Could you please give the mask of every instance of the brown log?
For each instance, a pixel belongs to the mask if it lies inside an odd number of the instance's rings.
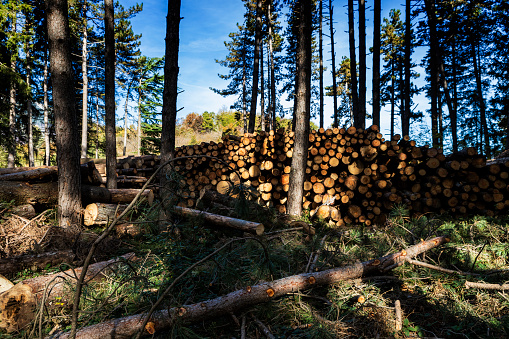
[[[7,174],[0,175],[0,181],[31,181],[44,179],[46,177],[51,176],[55,176],[57,173],[57,169],[48,167],[43,167],[39,168],[35,168],[24,171]]]
[[[36,215],[35,208],[30,204],[23,204],[25,205],[14,206],[10,208],[10,212],[13,214],[23,217],[27,219],[31,219],[35,217]]]
[[[229,227],[233,228],[247,232],[254,233],[260,235],[264,233],[264,226],[262,223],[258,223],[224,216],[197,210],[187,208],[178,206],[174,206],[174,211],[179,214],[185,216],[198,218],[202,218],[206,221],[216,225]]]
[[[75,284],[75,277],[81,274],[81,268],[77,268],[53,274],[41,276],[25,280],[12,287],[8,290],[0,294],[0,328],[10,331],[18,330],[22,328],[33,320],[35,314],[34,312],[36,303],[41,300],[45,291],[47,292],[46,301],[52,301],[56,298],[62,298],[69,291],[68,284]],[[114,272],[115,268],[126,260],[133,260],[136,258],[132,252],[119,258],[93,264],[89,266],[85,277],[86,281],[95,280],[99,280],[109,275]]]
[[[154,325],[153,329],[157,332],[161,331],[172,326],[177,322],[182,323],[192,323],[209,319],[241,310],[254,305],[269,301],[297,290],[302,291],[319,286],[327,285],[343,281],[386,272],[405,263],[406,258],[410,258],[448,242],[449,238],[444,236],[427,240],[399,252],[376,259],[348,266],[321,271],[296,275],[268,282],[264,282],[254,286],[248,286],[244,288],[216,298],[194,304],[155,311],[148,320]],[[144,313],[111,320],[86,327],[77,332],[76,338],[85,339],[98,339],[129,338],[136,334],[148,314]],[[69,333],[61,333],[54,337],[60,339],[68,338]]]
[[[84,226],[99,225],[106,225],[110,223],[117,217],[126,209],[127,205],[108,204],[102,203],[94,203],[86,206],[84,213]]]
[[[37,254],[17,256],[8,258],[0,258],[0,274],[5,274],[18,272],[26,268],[35,269],[41,269],[50,266],[54,266],[63,263],[71,263],[73,260],[75,255],[70,249],[65,251],[56,251]]]

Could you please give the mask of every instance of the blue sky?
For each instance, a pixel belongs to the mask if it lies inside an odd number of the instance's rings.
[[[226,74],[229,70],[218,65],[214,60],[226,58],[227,52],[224,42],[228,40],[228,34],[237,30],[236,23],[243,23],[244,8],[241,0],[182,0],[181,15],[184,19],[180,23],[179,74],[179,86],[184,92],[178,97],[178,106],[183,108],[178,115],[179,119],[191,112],[202,113],[206,111],[216,112],[222,108],[228,108],[234,101],[233,97],[224,98],[212,92],[209,88],[225,88],[229,82],[219,79],[218,73]],[[143,54],[152,57],[159,57],[164,55],[165,45],[164,41],[166,25],[167,1],[161,0],[143,1],[144,9],[132,21],[134,32],[143,34],[141,48]],[[347,15],[346,10],[347,0],[333,1],[334,9],[336,66],[343,55],[348,55]],[[324,36],[324,63],[328,68],[325,74],[324,84],[329,86],[332,82],[328,38]],[[369,48],[372,44],[372,0],[366,3],[367,34],[366,41]],[[387,17],[391,8],[400,8],[404,17],[404,9],[399,0],[382,1],[382,18]],[[325,98],[325,105],[326,125],[330,125],[332,121],[332,98]],[[371,55],[367,59],[367,100],[371,99]],[[382,112],[381,130],[387,135],[389,128],[389,117],[387,112]],[[419,104],[419,109],[424,110],[428,100],[421,96],[413,99]],[[122,2],[125,7],[133,5],[136,1],[128,0]],[[421,83],[424,73],[421,68],[416,69],[421,75]],[[282,102],[285,106],[290,107],[291,103]],[[412,60],[419,65],[421,59]],[[372,107],[368,104],[367,109],[369,113]],[[328,26],[324,26],[324,30],[328,30]],[[423,51],[417,51],[421,56]],[[371,125],[369,120],[366,125]]]

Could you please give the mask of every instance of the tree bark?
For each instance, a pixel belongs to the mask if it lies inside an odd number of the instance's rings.
[[[7,258],[0,258],[0,271],[3,274],[9,274],[19,272],[26,268],[34,268],[43,269],[49,265],[54,266],[63,263],[72,263],[75,256],[71,250],[65,250],[66,251],[43,252],[45,253],[25,255]]]
[[[265,82],[264,75],[264,53],[263,42],[261,42],[260,49],[260,82],[261,80],[260,99],[261,112],[260,121],[260,128],[262,131],[266,131],[266,124],[267,122],[265,108],[265,85],[264,80]]]
[[[358,0],[359,12],[359,108],[355,126],[359,128],[365,129],[366,105],[366,35],[365,31],[366,27],[365,18],[365,0]]]
[[[45,51],[44,63],[43,76],[43,89],[44,95],[43,99],[44,121],[44,129],[45,151],[45,165],[48,166],[50,165],[50,140],[49,119],[48,96],[48,52],[46,46]]]
[[[322,128],[324,127],[324,98],[323,79],[323,75],[324,71],[323,66],[323,38],[322,33],[323,11],[323,0],[320,0],[318,4],[319,8],[319,66],[319,127]]]
[[[294,149],[291,166],[292,170],[290,178],[288,197],[288,214],[298,216],[302,213],[302,203],[304,179],[307,160],[307,155],[309,134],[310,112],[311,82],[311,60],[312,56],[311,49],[312,21],[313,5],[312,0],[298,0],[296,6],[298,12],[297,17],[299,21],[298,28],[297,53],[297,64],[296,99],[295,122],[296,120]]]
[[[270,99],[271,107],[269,111],[271,123],[270,129],[275,131],[277,129],[276,112],[277,103],[276,102],[276,86],[275,71],[273,51],[273,38],[272,7],[272,0],[268,4],[267,11],[269,35],[269,46],[270,68],[270,77],[271,81],[270,86]]]
[[[74,100],[74,90],[70,50],[68,14],[67,0],[47,0],[47,19],[51,66],[56,134],[57,158],[57,163],[59,167],[58,180],[58,216],[60,227],[76,226],[80,224],[81,218],[80,212],[81,208],[81,190],[80,157],[76,114]]]
[[[317,272],[300,274],[268,282],[264,282],[254,286],[249,286],[217,298],[194,304],[157,311],[151,315],[150,322],[154,323],[155,331],[161,331],[173,325],[177,321],[184,323],[192,323],[232,313],[254,305],[269,301],[297,290],[303,291],[314,287],[332,284],[341,281],[354,279],[382,272],[386,272],[405,263],[406,258],[410,258],[448,242],[448,237],[437,237],[420,243],[399,252],[376,259],[348,266]],[[147,315],[144,313],[116,319],[83,328],[77,334],[76,338],[98,339],[129,338],[136,334]],[[62,333],[54,337],[60,339],[69,338],[69,333]]]
[[[262,10],[262,0],[256,0],[256,8],[255,31],[255,46],[254,53],[252,85],[251,104],[250,110],[248,132],[253,133],[255,129],[256,115],[257,101],[258,89],[259,67],[259,61],[261,41],[262,19],[261,20]]]
[[[141,89],[138,90],[138,113],[137,132],[137,150],[138,156],[141,156],[141,94],[142,96],[141,91]],[[139,84],[137,85],[141,88],[141,83],[141,79],[139,79]]]
[[[350,64],[351,74],[351,80],[350,85],[352,98],[353,114],[354,119],[353,124],[357,128],[359,113],[359,102],[357,84],[357,75],[355,43],[354,22],[354,15],[353,0],[348,0],[348,14],[349,36]]]
[[[174,157],[175,143],[175,132],[177,109],[177,99],[178,91],[177,84],[179,69],[178,63],[179,41],[179,32],[181,0],[168,0],[168,9],[165,44],[164,86],[163,95],[161,146],[161,163],[165,163]],[[165,188],[166,184],[166,169],[163,169],[160,178],[161,189],[160,194],[163,202],[168,193]]]
[[[130,94],[130,91],[131,87],[129,83],[127,90],[126,99],[124,109],[124,129],[123,148],[123,156],[126,156],[127,148],[127,139],[128,119],[128,102]]]
[[[411,92],[410,94],[411,86],[411,45],[412,41],[411,32],[411,24],[412,26],[411,17],[411,0],[406,0],[406,10],[405,33],[405,51],[404,68],[405,72],[404,79],[404,109],[402,119],[402,135],[410,135],[410,121],[411,109],[410,105],[411,101]]]
[[[88,85],[87,62],[88,53],[87,49],[88,37],[87,6],[87,1],[85,0],[82,7],[83,22],[82,53],[81,59],[82,67],[82,80],[83,84],[82,99],[82,127],[81,150],[81,158],[85,158],[87,157],[88,117]]]
[[[335,127],[339,126],[338,106],[337,99],[337,84],[336,79],[335,56],[335,45],[334,40],[333,17],[333,11],[332,0],[329,0],[329,25],[330,29],[331,49],[332,74],[333,90],[333,123]]]
[[[112,189],[117,187],[116,172],[116,159],[117,155],[116,148],[115,104],[115,48],[114,25],[114,11],[113,0],[104,0],[105,10],[104,22],[105,28],[105,108],[106,160],[107,187]]]
[[[372,111],[373,119],[373,125],[380,126],[380,48],[380,35],[381,17],[381,0],[374,0],[374,22],[373,45],[373,70],[372,89],[373,113]]]

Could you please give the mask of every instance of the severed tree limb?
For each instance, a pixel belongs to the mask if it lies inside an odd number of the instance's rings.
[[[37,268],[41,269],[49,265],[54,266],[63,263],[71,263],[76,255],[70,250],[66,250],[64,251],[58,251],[46,252],[38,254],[24,255],[6,258],[0,258],[0,273],[3,274],[19,272],[25,268]]]
[[[156,332],[172,326],[177,321],[181,323],[191,323],[227,314],[297,291],[302,291],[316,286],[332,284],[340,281],[353,279],[372,274],[388,271],[405,263],[407,257],[412,257],[446,243],[451,240],[446,236],[440,236],[417,244],[399,252],[379,258],[348,266],[317,272],[295,275],[269,282],[264,282],[254,286],[249,286],[217,298],[193,304],[156,311],[150,316],[150,321],[154,323]],[[75,334],[77,338],[95,339],[122,338],[129,338],[136,334],[146,319],[147,314],[145,313],[112,320],[83,328]],[[53,338],[69,338],[69,333],[62,333]]]
[[[264,225],[261,223],[253,222],[235,218],[228,217],[216,214],[211,213],[178,206],[174,206],[174,211],[179,214],[183,216],[192,217],[202,217],[206,222],[214,224],[228,227],[259,235],[263,234],[264,230]]]
[[[396,300],[395,303],[395,331],[398,332],[402,330],[402,312],[400,300]]]
[[[465,287],[468,288],[488,289],[489,290],[497,290],[502,291],[509,290],[509,284],[501,284],[503,285],[497,284],[477,283],[475,282],[465,281]]]
[[[275,339],[274,335],[271,332],[267,326],[257,318],[254,314],[250,314],[253,320],[257,325],[266,338],[271,339]]]
[[[451,274],[466,275],[480,275],[480,274],[455,270],[452,270],[448,269],[438,266],[423,262],[407,258],[407,262],[411,264],[424,267],[442,272]]]

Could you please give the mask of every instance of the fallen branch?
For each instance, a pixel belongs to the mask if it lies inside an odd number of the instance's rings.
[[[448,242],[449,238],[445,236],[441,236],[417,244],[399,252],[375,259],[345,267],[335,268],[324,271],[295,275],[270,282],[266,282],[253,286],[249,286],[220,297],[195,304],[155,311],[149,319],[155,324],[155,330],[159,331],[171,326],[177,321],[181,323],[191,323],[231,313],[296,291],[302,291],[316,286],[332,284],[340,281],[354,279],[367,275],[385,272],[404,264],[407,257],[412,257]],[[145,313],[112,320],[83,328],[76,333],[76,338],[98,339],[117,338],[130,338],[138,331],[146,319],[147,314]],[[62,333],[53,338],[69,338],[70,333]]]
[[[402,312],[400,300],[396,300],[395,303],[395,331],[398,332],[402,330]]]
[[[56,251],[30,255],[24,255],[7,258],[0,258],[0,273],[3,274],[19,272],[25,268],[37,268],[42,269],[49,265],[54,266],[63,263],[71,263],[74,257],[74,253],[70,250],[63,251]]]
[[[264,230],[264,225],[261,223],[253,222],[235,218],[228,217],[206,212],[183,207],[175,206],[174,209],[175,212],[183,216],[194,217],[201,217],[207,222],[240,230],[247,232],[254,233],[258,235],[263,234]]]
[[[489,290],[498,290],[502,291],[509,290],[509,284],[501,284],[503,285],[497,284],[477,283],[473,282],[465,281],[465,287],[468,288],[488,289]]]
[[[452,270],[448,269],[438,266],[423,262],[415,260],[409,258],[408,257],[407,262],[411,264],[428,268],[436,270],[442,272],[451,274],[466,275],[479,275],[481,274],[466,272],[456,270]]]

